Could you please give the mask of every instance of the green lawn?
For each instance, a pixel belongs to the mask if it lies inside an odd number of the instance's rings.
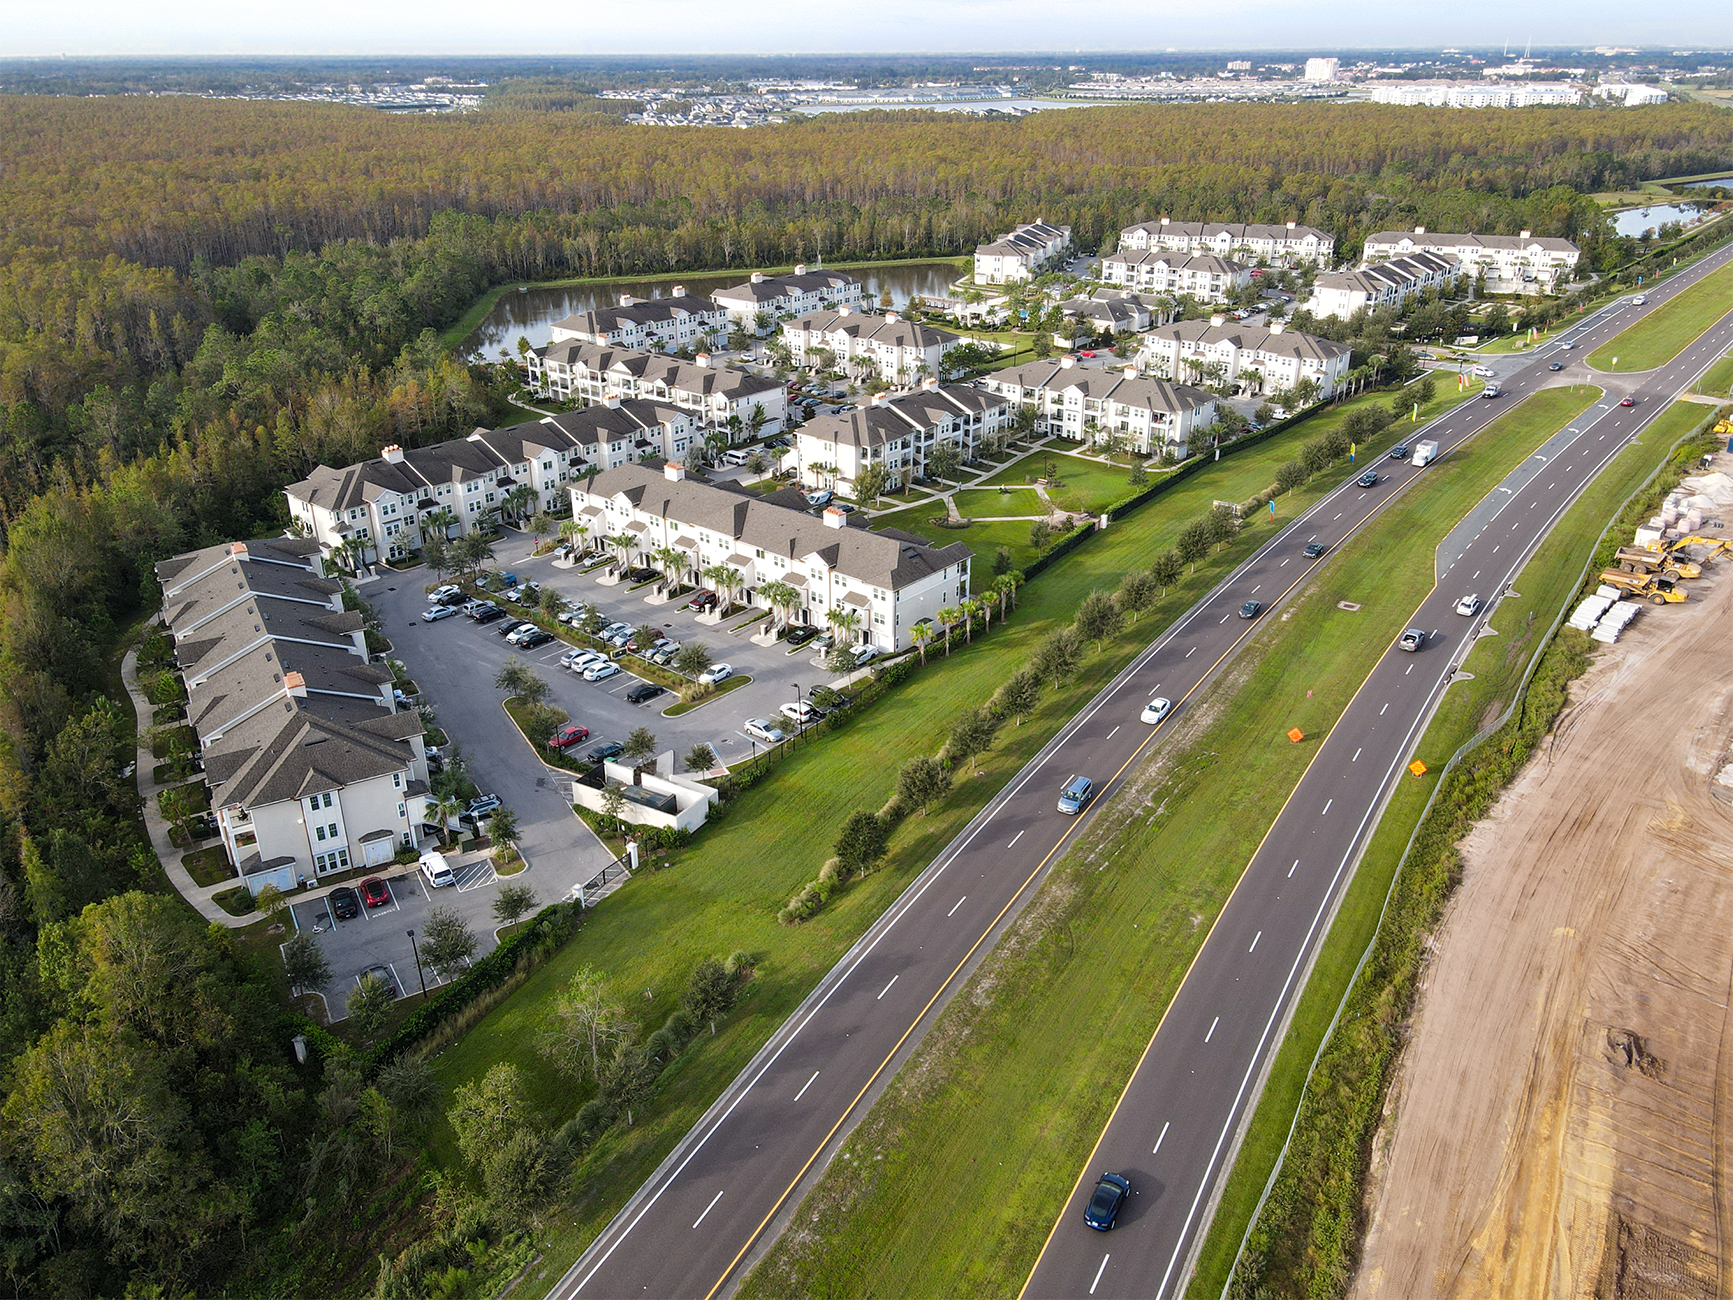
[[[1718,270],[1684,291],[1644,319],[1627,328],[1588,357],[1590,366],[1606,371],[1619,372],[1645,371],[1667,363],[1733,307],[1733,266]]]
[[[1374,932],[1395,872],[1432,789],[1431,780],[1401,783],[1374,833],[1297,1008],[1289,1034],[1281,1046],[1207,1237],[1188,1294],[1208,1300],[1220,1295],[1255,1207],[1286,1139],[1319,1043]],[[1514,582],[1519,595],[1502,602],[1491,622],[1500,635],[1479,641],[1464,665],[1473,678],[1459,682],[1448,693],[1416,750],[1436,772],[1480,729],[1491,724],[1508,705],[1543,636],[1564,604],[1576,596],[1578,580],[1606,525],[1667,454],[1671,445],[1705,417],[1702,408],[1679,402],[1653,424],[1640,443],[1623,450],[1560,521]]]
[[[1733,355],[1721,359],[1713,364],[1696,386],[1696,391],[1706,395],[1724,398],[1733,395]]]
[[[1097,513],[1134,492],[1128,480],[1129,468],[1112,466],[1055,451],[1041,451],[985,479],[983,486],[1030,484],[1037,477],[1047,477],[1050,464],[1056,472],[1059,484],[1046,487],[1050,497],[1058,508],[1091,513]]]
[[[1596,390],[1578,387],[1533,396],[1448,459],[1322,568],[1292,606],[1270,622],[1222,684],[1201,703],[1069,854],[879,1101],[742,1293],[751,1296],[897,1294],[912,1277],[934,1295],[1015,1295],[1114,1102],[1211,922],[1315,748],[1286,742],[1290,726],[1321,738],[1433,582],[1433,545],[1504,475],[1592,400]],[[976,1184],[991,1179],[992,1195],[950,1201],[943,1216],[920,1212],[936,1186]],[[1115,971],[1110,997],[1092,972]]]
[[[183,855],[182,864],[199,886],[213,886],[225,880],[235,878],[238,874],[229,861],[225,849],[219,844]]]

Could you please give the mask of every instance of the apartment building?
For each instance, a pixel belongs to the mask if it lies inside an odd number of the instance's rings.
[[[1141,332],[1163,319],[1163,303],[1154,295],[1142,295],[1122,290],[1098,290],[1092,296],[1069,299],[1058,304],[1059,312],[1073,324],[1069,335],[1064,331],[1055,331],[1055,341],[1065,347],[1072,347],[1080,337],[1107,332],[1120,336]]]
[[[1669,92],[1662,88],[1641,84],[1619,83],[1604,83],[1595,88],[1594,93],[1597,98],[1621,102],[1626,106],[1638,106],[1668,103],[1670,98]]]
[[[1038,221],[1019,226],[989,243],[978,246],[975,252],[973,279],[975,284],[1002,284],[1029,280],[1054,263],[1063,259],[1071,244],[1071,227],[1055,226]]]
[[[662,403],[611,396],[590,407],[496,430],[478,429],[465,437],[418,449],[386,446],[379,457],[337,470],[320,464],[307,478],[284,489],[292,518],[305,527],[327,557],[342,552],[361,563],[404,559],[419,551],[433,516],[446,518],[447,538],[495,523],[507,509],[509,496],[523,486],[534,490],[534,499],[515,506],[515,514],[564,511],[569,480],[579,474],[647,457],[682,457],[704,437],[705,426],[693,413]]]
[[[1350,365],[1351,347],[1288,329],[1280,322],[1267,327],[1243,325],[1216,315],[1207,321],[1191,320],[1158,327],[1144,338],[1139,360],[1158,375],[1186,382],[1239,385],[1252,394],[1268,393],[1290,388],[1308,379],[1318,384],[1320,397],[1329,398],[1346,382]]]
[[[1117,437],[1139,455],[1153,456],[1168,451],[1184,459],[1194,434],[1215,422],[1218,399],[1211,393],[1189,385],[1141,377],[1135,367],[1100,369],[1078,367],[1070,356],[993,372],[978,381],[978,386],[1005,399],[1013,409],[1031,406],[1036,412],[1036,431],[1080,441],[1104,442]]]
[[[1455,257],[1426,252],[1418,252],[1369,265],[1361,270],[1322,274],[1315,279],[1312,298],[1304,305],[1315,316],[1348,319],[1358,310],[1398,307],[1412,297],[1430,288],[1451,289],[1465,272],[1463,266]]]
[[[1188,295],[1201,302],[1218,302],[1243,289],[1252,282],[1251,267],[1244,263],[1212,254],[1177,253],[1161,249],[1122,251],[1101,258],[1101,279],[1125,289],[1174,297]]]
[[[1452,258],[1461,264],[1464,274],[1474,278],[1484,274],[1486,291],[1494,293],[1552,294],[1571,279],[1581,254],[1574,242],[1557,237],[1536,237],[1528,229],[1515,236],[1428,232],[1425,227],[1417,227],[1411,232],[1384,231],[1368,236],[1363,251],[1363,270],[1384,261],[1422,253]]]
[[[1333,258],[1335,241],[1333,234],[1289,221],[1283,225],[1210,222],[1177,222],[1165,218],[1132,226],[1121,231],[1119,247],[1120,253],[1152,250],[1213,255],[1242,261],[1262,259],[1273,265],[1315,264],[1326,267]]]
[[[796,432],[794,452],[802,483],[814,487],[837,488],[852,496],[860,472],[869,465],[881,465],[889,472],[892,484],[900,486],[915,478],[927,478],[927,457],[941,443],[955,446],[965,460],[972,459],[984,440],[1004,431],[1012,409],[1006,399],[972,386],[942,384],[936,379],[927,379],[918,390],[900,395],[875,394],[862,409],[812,419]]]
[[[674,285],[672,295],[648,300],[621,294],[618,306],[577,313],[553,324],[550,331],[551,342],[573,341],[658,351],[707,348],[715,337],[728,333],[729,313],[714,301],[686,294],[684,285]]]
[[[701,351],[691,363],[653,352],[563,340],[532,351],[526,359],[530,382],[539,393],[562,400],[600,403],[611,397],[634,398],[670,405],[694,415],[707,429],[727,429],[733,441],[753,435],[754,430],[766,436],[780,432],[787,418],[787,390],[779,380],[712,363],[710,355]]]
[[[856,638],[892,652],[911,648],[911,629],[969,594],[971,549],[960,542],[936,548],[921,537],[897,530],[850,527],[847,515],[832,506],[819,517],[743,490],[701,484],[686,477],[682,466],[633,463],[585,477],[570,487],[574,517],[590,523],[599,535],[636,535],[647,552],[665,546],[687,553],[698,570],[722,563],[736,570],[745,601],[767,607],[764,586],[774,581],[792,587],[799,596],[789,615],[795,624],[826,627],[833,609],[857,616]]]
[[[781,336],[797,365],[817,365],[819,352],[828,352],[836,366],[854,378],[876,376],[893,385],[907,386],[927,377],[943,377],[945,353],[966,340],[958,334],[931,326],[907,321],[894,311],[881,316],[864,315],[844,306],[832,312],[819,312],[784,323]]]
[[[1575,105],[1582,100],[1582,91],[1564,83],[1516,83],[1510,84],[1401,82],[1377,86],[1370,91],[1370,102],[1384,104],[1462,108],[1502,108]]]
[[[748,329],[755,329],[760,315],[767,315],[772,321],[844,306],[860,309],[862,303],[862,285],[856,278],[839,272],[820,270],[809,272],[805,264],[797,264],[792,275],[768,276],[754,272],[747,283],[714,291],[710,298],[735,322]]]
[[[331,873],[389,862],[400,848],[416,848],[427,822],[429,790],[421,720],[415,712],[396,707],[391,671],[368,660],[361,615],[343,610],[340,584],[325,577],[318,546],[310,539],[280,537],[206,547],[157,563],[155,571],[162,590],[163,614],[188,690],[187,717],[197,739],[217,831],[245,886],[255,892],[270,883],[285,891]]]

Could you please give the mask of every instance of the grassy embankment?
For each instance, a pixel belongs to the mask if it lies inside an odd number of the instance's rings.
[[[1319,569],[1292,605],[1273,619],[1216,688],[1202,698],[1053,873],[1018,924],[960,994],[848,1143],[785,1235],[746,1283],[744,1295],[871,1294],[887,1279],[919,1277],[930,1294],[1016,1294],[1123,1084],[1223,902],[1324,735],[1433,583],[1433,547],[1472,505],[1594,397],[1595,389],[1548,390],[1527,400],[1434,469]],[[922,1212],[936,1186],[976,1186],[990,1173],[992,1195],[949,1200],[943,1216]],[[1313,740],[1294,746],[1283,734],[1296,725]],[[1106,994],[1097,973],[1115,972]]]
[[[1390,985],[1411,986],[1421,941],[1448,889],[1450,870],[1435,857],[1416,868],[1419,840],[1380,932],[1378,922],[1396,870],[1424,811],[1430,784],[1404,781],[1380,821],[1297,1008],[1211,1227],[1188,1294],[1212,1300],[1221,1294],[1253,1213],[1305,1094],[1308,1109],[1254,1241],[1252,1275],[1236,1278],[1236,1287],[1254,1287],[1267,1267],[1281,1276],[1272,1289],[1285,1295],[1300,1276],[1322,1288],[1309,1294],[1337,1295],[1322,1279],[1337,1275],[1345,1284],[1357,1255],[1364,1169],[1361,1141],[1369,1141],[1383,1100],[1383,1085],[1403,1034]],[[1545,632],[1566,603],[1574,599],[1585,561],[1610,562],[1610,552],[1654,506],[1655,489],[1643,495],[1610,530],[1607,523],[1666,457],[1670,446],[1710,414],[1698,404],[1678,403],[1660,417],[1637,444],[1623,450],[1563,517],[1513,583],[1520,595],[1504,600],[1490,622],[1500,635],[1480,640],[1464,666],[1474,677],[1452,687],[1417,749],[1434,769],[1507,708]],[[1398,959],[1371,963],[1353,998],[1380,1004],[1369,1031],[1354,1004],[1306,1089],[1314,1055],[1374,934]],[[1516,742],[1519,718],[1484,745],[1496,767]],[[1426,825],[1479,814],[1439,801]],[[1561,689],[1566,677],[1530,689],[1530,707]],[[1446,852],[1468,823],[1420,837],[1441,839]],[[1694,448],[1675,454],[1675,479],[1698,453]],[[1580,647],[1559,645],[1565,669],[1576,663]],[[1490,802],[1499,787],[1483,780],[1479,797]],[[1375,973],[1391,966],[1399,973],[1379,983]]]
[[[1733,308],[1733,265],[1713,272],[1607,342],[1587,357],[1589,365],[1597,369],[1618,373],[1646,371],[1667,363]]]
[[[1727,356],[1714,363],[1695,386],[1695,391],[1701,394],[1724,399],[1733,394],[1733,356]]]
[[[1004,728],[993,750],[975,762],[986,775],[970,779],[929,815],[902,823],[885,867],[833,900],[816,918],[796,928],[780,927],[773,920],[780,905],[816,872],[843,819],[859,807],[877,807],[890,792],[897,765],[885,756],[936,752],[958,712],[984,701],[1048,630],[1069,617],[1090,588],[1115,588],[1125,570],[1146,563],[1216,498],[1243,500],[1269,484],[1276,464],[1293,456],[1318,427],[1304,424],[1271,442],[1220,462],[1087,543],[1024,588],[1009,621],[948,658],[931,650],[932,664],[849,726],[786,760],[772,779],[748,792],[668,868],[644,873],[595,911],[573,943],[436,1062],[445,1088],[476,1079],[496,1061],[510,1059],[523,1068],[535,1107],[549,1120],[564,1120],[588,1097],[546,1068],[533,1046],[548,1001],[583,964],[594,964],[645,1026],[658,1025],[673,1008],[689,971],[703,957],[744,949],[757,959],[757,975],[741,1008],[718,1036],[704,1039],[664,1074],[653,1106],[632,1128],[613,1131],[590,1151],[576,1172],[576,1210],[554,1227],[548,1267],[568,1264],[861,931],[1110,674],[1235,563],[1354,467],[1341,464],[1278,504],[1278,519],[1260,515],[1228,549],[1204,562],[1149,615],[1089,660],[1082,681],[1049,695],[1025,725]],[[436,1134],[436,1159],[449,1167],[458,1162],[448,1131]]]

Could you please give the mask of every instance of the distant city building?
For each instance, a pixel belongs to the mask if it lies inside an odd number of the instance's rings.
[[[943,377],[943,355],[965,341],[962,336],[942,329],[904,320],[896,311],[875,317],[843,307],[831,312],[820,312],[784,323],[781,336],[797,365],[817,365],[820,351],[829,351],[832,362],[840,371],[855,377],[876,376],[894,385],[909,386],[927,377]]]
[[[1322,274],[1314,282],[1312,298],[1304,305],[1314,316],[1347,319],[1359,310],[1398,307],[1412,297],[1430,288],[1448,289],[1463,275],[1463,267],[1455,257],[1428,252],[1417,252],[1376,263],[1359,270]]]
[[[1452,258],[1460,262],[1466,275],[1485,276],[1485,290],[1494,293],[1554,293],[1561,279],[1569,280],[1580,258],[1580,249],[1568,239],[1536,236],[1526,229],[1516,236],[1457,233],[1430,233],[1422,226],[1411,232],[1378,232],[1365,239],[1362,265],[1370,267],[1382,260],[1424,252]]]
[[[549,334],[552,342],[572,341],[662,351],[709,346],[714,336],[727,332],[729,319],[727,310],[712,301],[686,294],[683,285],[675,285],[671,296],[647,300],[621,294],[619,306],[578,313],[554,323]]]
[[[1209,319],[1178,322],[1155,329],[1144,340],[1140,359],[1158,375],[1193,384],[1239,384],[1252,393],[1267,393],[1292,388],[1307,379],[1317,383],[1320,397],[1330,398],[1347,379],[1351,352],[1349,346],[1285,328],[1280,322],[1268,327],[1242,325],[1218,315]]]
[[[976,247],[973,280],[978,284],[1002,284],[1031,279],[1047,266],[1063,258],[1071,243],[1071,227],[1054,226],[1039,221],[1019,226],[989,243]]]
[[[1241,262],[1211,254],[1191,254],[1152,249],[1145,251],[1122,251],[1104,256],[1101,260],[1102,279],[1117,286],[1142,292],[1173,296],[1188,295],[1201,302],[1213,304],[1251,284],[1251,267]]]
[[[751,329],[762,312],[773,321],[845,305],[857,308],[862,305],[862,285],[854,277],[835,271],[809,271],[805,264],[798,264],[791,275],[769,276],[754,272],[747,283],[714,291],[711,296],[713,302],[724,309],[732,320]]]
[[[1325,231],[1291,222],[1282,225],[1215,222],[1182,222],[1165,218],[1128,227],[1120,232],[1119,253],[1154,249],[1250,260],[1263,259],[1273,264],[1290,265],[1305,263],[1327,265],[1333,256],[1335,238]]]
[[[1303,75],[1306,82],[1323,83],[1333,82],[1339,79],[1340,59],[1333,57],[1313,57],[1307,59]]]
[[[1126,448],[1144,457],[1168,451],[1184,459],[1193,434],[1215,422],[1218,400],[1215,395],[1193,386],[1142,377],[1134,367],[1099,369],[1078,367],[1070,356],[993,372],[978,381],[979,386],[1007,400],[1014,408],[1032,407],[1036,414],[1035,432],[1095,443],[1123,438]]]

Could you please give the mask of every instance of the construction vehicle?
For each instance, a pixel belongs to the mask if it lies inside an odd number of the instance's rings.
[[[1681,603],[1688,599],[1685,589],[1668,576],[1643,573],[1633,573],[1621,568],[1608,568],[1601,573],[1599,581],[1639,599],[1649,600],[1651,604]]]
[[[1706,564],[1724,554],[1733,554],[1733,538],[1715,537],[1703,535],[1687,535],[1670,544],[1667,549],[1669,554],[1675,553],[1690,545],[1706,545],[1712,548],[1700,562]]]
[[[1699,564],[1677,553],[1678,548],[1673,546],[1660,550],[1635,545],[1620,547],[1614,557],[1615,563],[1627,572],[1640,574],[1659,573],[1678,579],[1694,579],[1701,576],[1701,568]]]

